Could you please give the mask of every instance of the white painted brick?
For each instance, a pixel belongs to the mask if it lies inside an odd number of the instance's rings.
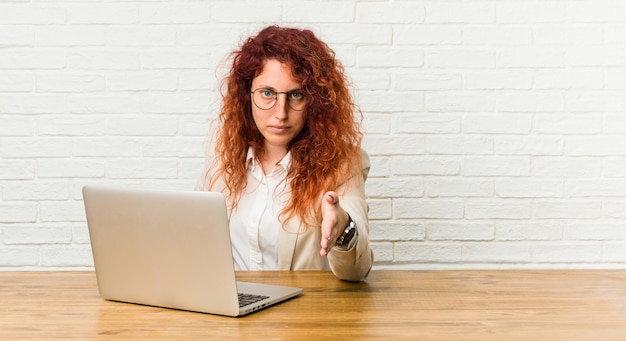
[[[564,192],[564,187],[563,180],[559,179],[538,179],[517,178],[513,179],[495,179],[495,192],[498,197],[505,198],[556,198],[563,197]]]
[[[394,261],[401,262],[413,262],[417,259],[423,262],[449,262],[453,263],[462,258],[462,244],[458,243],[449,243],[443,244],[437,243],[409,242],[398,242],[394,243]]]
[[[565,58],[565,65],[572,66],[626,66],[626,47],[619,45],[611,45],[609,46],[598,46],[594,48],[582,47],[570,47],[564,52]]]
[[[424,115],[406,114],[403,113],[392,116],[392,132],[395,134],[418,133],[459,133],[461,129],[461,121],[458,116],[446,115]]]
[[[461,73],[428,72],[424,70],[417,72],[402,70],[403,71],[394,72],[394,89],[401,90],[460,90],[463,86],[463,78]]]
[[[431,156],[427,157],[417,156],[408,156],[406,157],[395,157],[391,159],[391,173],[394,175],[458,175],[460,170],[460,161],[452,157],[437,157]]]
[[[602,117],[598,116],[574,115],[569,116],[561,115],[541,115],[536,117],[535,129],[538,133],[549,134],[596,134],[602,131],[603,122]]]
[[[398,221],[392,222],[370,221],[369,228],[370,226],[370,232],[369,236],[371,241],[397,241],[420,240],[424,240],[426,233],[426,231],[424,223],[420,221]]]
[[[17,138],[13,139],[4,139],[0,145],[0,155],[4,157],[27,158],[35,159],[41,157],[47,158],[50,157],[70,157],[71,153],[68,147],[72,144],[71,139],[67,138]]]
[[[599,112],[607,112],[612,113],[617,112],[621,112],[626,105],[626,97],[623,95],[623,91],[605,91],[601,92],[577,92],[579,93],[570,92],[565,95],[566,107],[566,111],[574,113],[587,113],[596,114]]]
[[[51,267],[59,266],[74,267],[87,267],[92,268],[94,265],[90,246],[74,246],[70,247],[50,246],[43,246],[41,250],[41,265]]]
[[[558,67],[563,66],[565,62],[565,52],[560,48],[548,47],[542,48],[538,48],[513,48],[499,49],[496,53],[496,63],[498,68],[518,68],[531,67],[535,68]]]
[[[177,174],[177,168],[176,161],[172,159],[143,159],[133,159],[113,160],[106,162],[106,175],[113,179],[163,179],[176,178]]]
[[[0,94],[0,113],[5,114],[53,114],[66,113],[68,109],[67,100],[64,95],[45,95],[35,94],[25,95],[21,94],[3,95]]]
[[[104,159],[112,157],[136,157],[140,156],[141,150],[141,145],[139,141],[134,139],[130,139],[125,137],[102,137],[100,138],[82,138],[72,145],[71,152],[72,155],[78,157],[99,157]]]
[[[34,118],[30,117],[16,116],[8,116],[8,115],[4,117],[0,116],[0,136],[6,137],[11,136],[32,136],[34,132],[35,128],[35,122]]]
[[[141,107],[140,105],[139,96],[125,94],[115,95],[104,94],[92,95],[72,95],[67,98],[70,113],[81,114],[133,114],[139,112]]]
[[[37,221],[37,204],[29,202],[22,203],[18,202],[14,203],[8,202],[1,202],[0,207],[0,223],[33,223]]]
[[[39,246],[3,246],[0,250],[0,263],[4,267],[10,269],[13,267],[30,266],[34,266],[39,265],[40,256],[39,251]]]
[[[339,24],[337,25],[331,24],[323,26],[320,34],[321,38],[329,45],[340,44],[353,44],[384,45],[390,45],[392,42],[392,27],[380,25],[372,25],[364,24],[360,25],[348,24]]]
[[[622,23],[612,23],[603,25],[604,31],[604,39],[609,43],[621,43],[626,42],[626,24]]]
[[[602,42],[603,38],[603,24],[574,25],[561,24],[544,25],[538,26],[533,28],[533,40],[535,44],[553,46],[557,45],[584,44],[594,44]]]
[[[369,197],[376,198],[393,197],[397,197],[399,196],[404,198],[419,197],[423,196],[424,192],[424,186],[422,180],[419,178],[395,178],[391,179],[385,178],[371,178],[366,183],[366,191]]]
[[[494,195],[494,185],[493,180],[489,179],[456,178],[449,178],[433,177],[424,179],[426,191],[426,196],[431,197],[489,197]]]
[[[465,155],[488,154],[492,154],[494,150],[494,140],[492,137],[481,135],[472,135],[468,134],[464,135],[428,135],[426,138],[427,152],[430,154]]]
[[[4,229],[4,242],[8,245],[53,244],[70,244],[72,240],[71,229],[65,226],[43,224],[16,224],[14,225],[6,226]]]
[[[564,235],[565,239],[576,240],[626,240],[626,230],[622,224],[610,223],[605,224],[591,223],[577,223],[570,223],[565,226]]]
[[[508,115],[469,115],[464,118],[462,126],[462,132],[474,134],[528,134],[532,128],[532,118],[528,115],[516,115],[510,114]]]
[[[368,91],[379,90],[390,90],[390,74],[388,70],[362,68],[358,70],[353,69],[347,70],[350,76],[351,81],[355,89],[357,94],[361,93],[365,96],[367,96]]]
[[[390,158],[386,157],[374,157],[370,156],[370,162],[371,166],[368,177],[386,177],[391,175],[390,167]]]
[[[136,117],[129,116],[107,119],[107,125],[108,131],[110,135],[119,136],[174,136],[178,131],[178,118],[174,116],[167,116],[144,115]]]
[[[496,102],[495,94],[476,92],[439,92],[435,93],[427,93],[425,96],[425,110],[433,112],[482,112],[494,110]]]
[[[211,9],[210,3],[194,2],[182,4],[174,3],[168,3],[164,4],[160,3],[151,3],[143,2],[140,7],[140,16],[142,24],[192,24],[207,23],[211,17]]]
[[[603,203],[603,213],[604,217],[612,219],[618,219],[622,220],[626,218],[626,201],[619,199],[615,199],[613,200],[605,200]]]
[[[137,52],[132,50],[91,50],[73,51],[69,54],[67,64],[70,69],[85,70],[85,69],[96,70],[100,69],[109,70],[138,70],[140,65],[139,59],[141,55]]]
[[[143,49],[141,55],[141,67],[144,69],[200,69],[209,67],[210,55],[210,48],[196,48],[188,47],[183,49],[171,48],[155,48]]]
[[[6,48],[9,47],[26,47],[33,46],[35,41],[35,31],[32,27],[14,26],[0,26],[0,47]]]
[[[537,219],[596,219],[601,217],[602,213],[602,202],[595,200],[538,200],[533,203],[533,217]]]
[[[520,262],[522,263],[531,261],[531,245],[523,242],[514,243],[510,242],[467,242],[462,244],[462,257],[465,262],[500,262],[504,263],[511,262]]]
[[[142,111],[146,113],[165,114],[188,114],[193,113],[204,114],[208,114],[213,106],[218,105],[212,100],[211,96],[197,92],[191,92],[187,93],[157,93],[141,96],[141,101]]]
[[[603,165],[602,169],[604,177],[622,177],[626,176],[626,158],[622,157],[608,157],[603,159]]]
[[[67,61],[66,52],[56,48],[39,48],[35,49],[15,48],[10,49],[0,49],[0,70],[3,69],[37,69],[41,70],[48,69],[61,69],[66,67]]]
[[[66,9],[65,6],[45,5],[34,4],[30,3],[26,4],[18,4],[4,3],[0,5],[0,25],[6,25],[32,24],[34,23],[42,25],[64,24],[67,19]]]
[[[533,37],[533,33],[529,26],[513,26],[491,25],[470,25],[463,28],[463,43],[469,45],[530,45]]]
[[[603,245],[603,260],[607,262],[626,262],[626,242],[608,242]]]
[[[366,134],[389,134],[391,129],[391,119],[390,115],[386,114],[381,114],[369,113],[364,115],[363,122],[363,126]]]
[[[151,138],[142,140],[142,156],[149,157],[177,157],[181,158],[190,157],[203,157],[204,147],[203,138],[161,138],[155,139]]]
[[[106,80],[107,86],[110,91],[175,91],[178,87],[179,81],[179,74],[163,70],[155,71],[143,71],[115,73],[106,76]],[[189,89],[198,89],[202,88],[199,82],[193,82],[194,86],[187,85],[192,82],[188,74],[182,74],[180,78],[181,87],[186,90]],[[204,79],[208,78],[206,73],[202,75]]]
[[[441,68],[445,69],[464,68],[468,69],[475,68],[493,68],[496,62],[494,50],[484,49],[464,48],[466,49],[455,48],[445,49],[441,48],[435,49],[428,49],[424,57],[426,67],[431,68]]]
[[[463,218],[464,210],[464,204],[462,200],[448,199],[409,199],[402,198],[398,199],[394,199],[393,210],[394,208],[394,216],[399,219],[426,219],[430,218],[435,219],[459,219]]]
[[[113,46],[171,46],[176,44],[176,39],[177,32],[168,27],[156,27],[152,26],[139,28],[130,26],[124,27],[112,27],[107,29],[106,36],[106,43]]]
[[[600,176],[602,172],[602,160],[595,158],[582,158],[578,157],[574,158],[556,157],[538,157],[533,159],[531,167],[531,174],[536,177],[576,177],[591,178]]]
[[[532,248],[532,259],[535,261],[551,263],[591,263],[600,261],[602,257],[602,243],[587,243],[550,243],[534,244]]]
[[[616,90],[626,90],[626,70],[619,69],[615,69],[611,71],[604,73],[604,83],[607,89]]]
[[[421,67],[424,63],[424,52],[422,48],[395,46],[366,46],[357,48],[357,65],[360,67],[395,67],[416,68]]]
[[[509,220],[505,221],[496,221],[496,228],[495,239],[504,241],[547,240],[560,240],[563,236],[564,227],[562,222],[558,221],[548,220],[544,221],[540,220],[535,220],[531,221],[527,220]]]
[[[422,23],[425,18],[425,10],[423,5],[419,3],[403,2],[386,3],[384,2],[359,2],[357,5],[357,14],[356,18],[358,23],[374,23],[387,24],[391,23],[406,24]]]
[[[89,244],[90,242],[90,238],[88,228],[86,222],[82,222],[84,223],[79,223],[77,224],[75,223],[71,225],[71,232],[72,242],[78,244]]]
[[[369,219],[373,220],[380,219],[391,219],[393,214],[392,211],[392,203],[391,199],[374,199],[368,198],[367,200],[370,210],[368,214]]]
[[[43,201],[39,203],[40,219],[41,222],[80,222],[85,220],[85,216],[84,205],[82,201]]]
[[[322,7],[318,3],[302,2],[293,2],[282,8],[283,20],[290,23],[334,23],[353,22],[355,17],[355,4],[342,1],[326,1]],[[237,20],[241,9],[239,5],[235,8],[237,15],[228,17]],[[255,17],[256,13],[251,13],[250,22],[258,22],[258,18]],[[277,11],[271,11],[276,14],[281,12]]]
[[[82,47],[87,46],[103,46],[106,42],[105,40],[106,32],[104,28],[100,26],[88,26],[73,25],[69,26],[64,26],[39,28],[37,32],[36,41],[38,46],[78,46]]]
[[[485,70],[487,71],[473,72],[466,72],[463,76],[464,89],[475,90],[487,90],[491,89],[495,90],[502,89],[530,89],[533,85],[533,77],[531,73],[525,71],[511,70],[495,70],[497,71]]]
[[[616,84],[611,82],[614,71],[604,74],[601,70],[597,69],[539,69],[534,71],[534,82],[533,84],[535,89],[602,89],[606,84]]]
[[[446,4],[434,3],[428,5],[426,8],[426,21],[429,23],[492,23],[495,19],[495,9],[492,4],[484,3],[473,4],[471,3],[464,3]]]
[[[58,201],[70,199],[69,192],[69,184],[65,181],[45,181],[37,180],[35,181],[12,181],[4,183],[2,187],[2,199],[12,201],[29,201],[52,200],[56,200]]]
[[[0,72],[0,93],[21,92],[31,92],[34,88],[34,75],[30,73],[26,72]]]
[[[72,5],[67,10],[69,14],[69,22],[73,24],[86,24],[90,25],[97,24],[107,24],[124,25],[137,24],[139,20],[139,7],[135,4],[111,4],[101,5],[97,4],[81,5]]]
[[[561,22],[565,21],[567,9],[566,2],[561,3],[557,2],[498,2],[496,5],[496,22],[504,24],[515,24],[538,23],[548,23]]]
[[[568,3],[567,10],[567,20],[575,22],[609,22],[622,21],[626,14],[626,6],[617,2],[610,3],[610,2],[605,3],[599,2],[584,2],[580,3]]]
[[[387,242],[381,242],[371,241],[371,245],[374,255],[374,259],[379,262],[389,262],[393,261],[393,243]]]
[[[12,160],[2,157],[2,154],[0,154],[0,180],[25,180],[34,179],[35,175],[35,161],[18,159]],[[1,182],[0,184],[0,189],[3,187]]]
[[[368,136],[368,146],[367,150],[370,155],[406,155],[423,154],[425,149],[424,142],[424,135],[394,135],[390,136]],[[404,149],[398,149],[397,146],[404,146]]]
[[[531,215],[531,201],[518,199],[468,199],[465,205],[465,219],[528,219]]]
[[[454,222],[433,222],[426,224],[427,236],[429,241],[445,240],[468,241],[485,241],[492,240],[494,237],[495,228],[493,223]]]
[[[62,74],[52,74],[38,75],[36,78],[36,91],[41,92],[94,92],[103,91],[106,86],[104,77],[100,75],[86,74],[70,74],[64,73]]]
[[[448,44],[455,45],[462,43],[462,35],[463,29],[462,25],[449,25],[400,25],[394,29],[393,33],[394,43],[400,45],[435,45],[439,46]]]
[[[608,179],[604,180],[598,179],[587,179],[583,180],[573,179],[566,182],[566,192],[568,196],[573,197],[626,197],[626,179]]]
[[[98,159],[92,160],[61,158],[52,158],[48,159],[39,159],[37,166],[37,173],[40,178],[51,178],[84,177],[90,178],[97,177],[103,177],[105,173],[104,161]]]
[[[568,155],[581,156],[617,156],[626,155],[626,137],[620,136],[600,136],[580,137],[576,137],[568,137],[566,141],[566,152]]]
[[[496,137],[494,143],[496,154],[505,155],[562,155],[564,150],[564,139],[559,136],[525,136],[514,136]]]
[[[468,157],[463,160],[461,168],[461,174],[468,176],[489,176],[493,177],[504,176],[526,176],[530,175],[530,159],[525,157]]]
[[[517,112],[538,112],[542,113],[549,112],[559,112],[564,110],[565,106],[565,101],[562,93],[549,91],[545,92],[533,91],[512,91],[499,94],[497,97],[497,105],[496,107],[498,111]]]

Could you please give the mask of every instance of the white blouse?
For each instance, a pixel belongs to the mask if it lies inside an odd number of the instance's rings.
[[[290,196],[288,185],[285,180],[291,159],[290,151],[274,168],[269,175],[264,174],[263,169],[255,157],[253,150],[250,148],[246,157],[247,177],[248,184],[242,197],[237,207],[232,213],[230,220],[230,230],[235,266],[236,270],[278,270],[278,236],[282,225],[279,220],[279,214],[286,204]]]

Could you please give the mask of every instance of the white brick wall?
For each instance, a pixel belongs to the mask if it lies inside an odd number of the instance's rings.
[[[587,268],[626,267],[626,66],[626,5],[620,0],[559,0],[543,1],[505,0],[399,1],[395,0],[231,1],[36,1],[0,0],[0,269],[90,268],[92,263],[80,189],[86,183],[115,183],[130,186],[191,190],[201,169],[205,134],[219,104],[217,84],[225,55],[244,37],[271,23],[312,28],[337,51],[356,87],[355,94],[365,114],[366,145],[373,166],[367,186],[372,238],[378,268]]]

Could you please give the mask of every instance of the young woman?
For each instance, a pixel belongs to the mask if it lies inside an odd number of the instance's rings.
[[[224,192],[230,211],[230,225],[235,267],[241,270],[275,269],[288,270],[332,270],[337,278],[350,281],[364,281],[372,266],[373,256],[368,237],[369,231],[364,186],[369,169],[369,158],[361,148],[360,113],[350,95],[343,67],[329,47],[308,30],[270,26],[245,41],[239,50],[232,52],[232,67],[222,86],[222,102],[216,136],[207,153],[207,169],[202,175],[197,190]]]

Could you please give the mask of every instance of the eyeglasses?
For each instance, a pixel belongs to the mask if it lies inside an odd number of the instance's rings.
[[[266,88],[259,88],[251,92],[253,102],[260,110],[269,110],[273,108],[277,102],[278,94],[285,94],[287,103],[290,108],[296,111],[304,110],[307,101],[306,96],[300,88],[285,92],[279,92]]]

